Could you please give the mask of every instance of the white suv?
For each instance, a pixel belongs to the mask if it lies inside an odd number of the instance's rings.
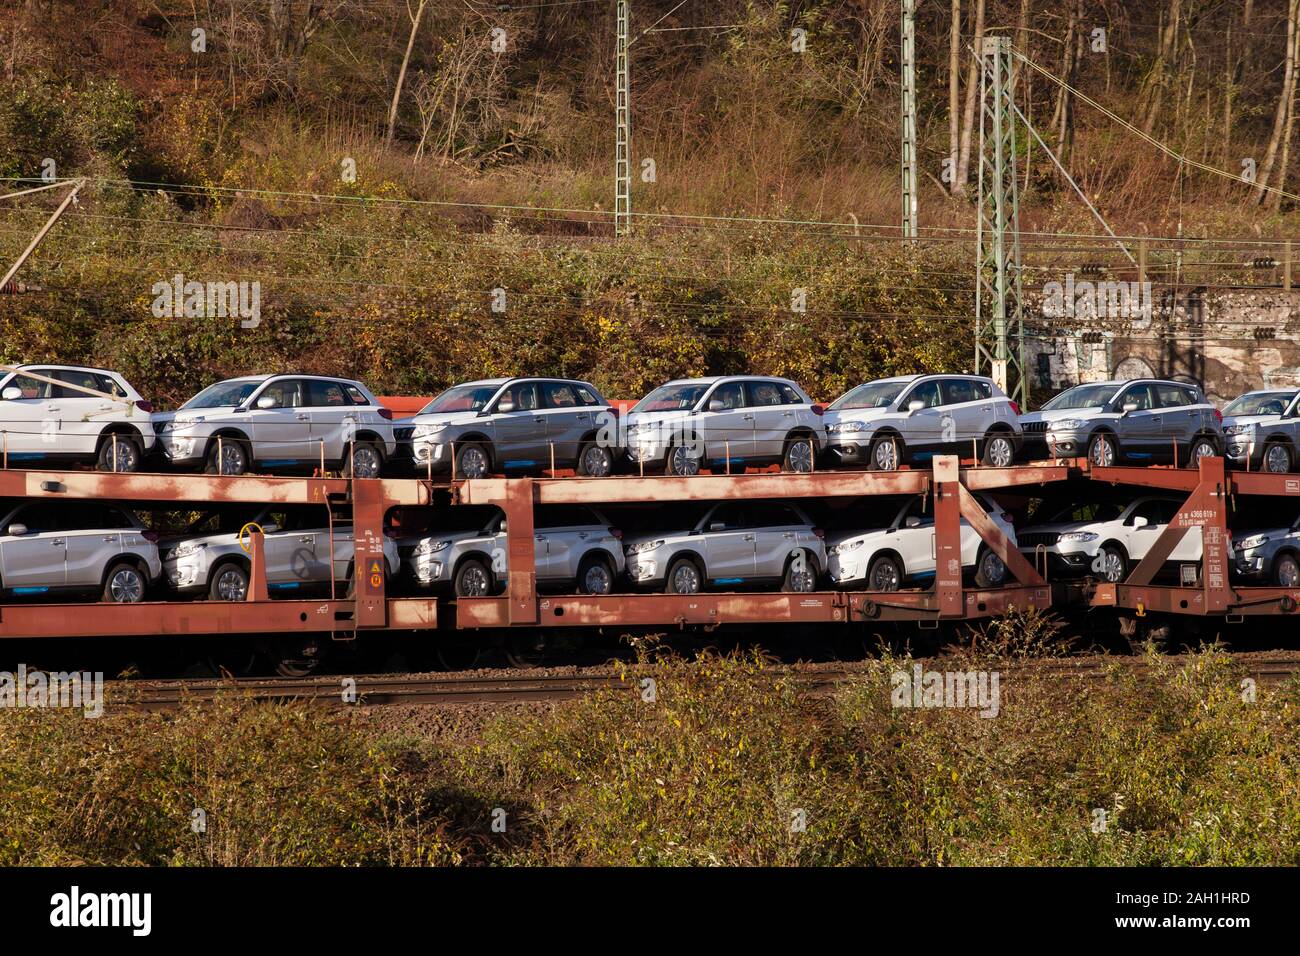
[[[145,530],[136,514],[113,503],[90,500],[34,500],[8,506],[0,520],[0,589],[6,596],[23,596],[67,592],[98,593],[106,603],[137,603],[144,600],[150,587],[160,578],[161,570],[155,532]]]
[[[33,460],[64,461],[93,461],[101,471],[133,472],[139,470],[146,455],[155,447],[155,434],[150,415],[153,407],[118,373],[102,369],[57,365],[24,365],[0,377],[0,440],[9,462]]]
[[[658,532],[631,538],[625,546],[628,576],[639,588],[660,587],[668,593],[695,594],[709,587],[726,588],[778,585],[785,591],[812,592],[827,561],[821,528],[815,528],[802,508],[784,501],[745,500],[722,502],[713,506],[688,530]]]
[[[439,528],[401,536],[401,552],[417,584],[423,587],[451,587],[456,597],[488,597],[506,586],[509,574],[505,515],[498,509],[460,506],[436,518]],[[536,508],[534,526],[536,583],[542,589],[576,589],[585,594],[610,594],[625,567],[620,533],[600,512],[583,505],[541,505]],[[403,520],[409,532],[411,515],[404,513]]]
[[[1073,575],[1094,574],[1107,582],[1118,583],[1124,580],[1133,564],[1143,559],[1183,503],[1176,498],[1147,496],[1125,505],[1118,503],[1072,504],[1057,512],[1048,522],[1024,529],[1019,536],[1019,547],[1031,564],[1039,562],[1045,553],[1049,569]],[[1199,562],[1202,555],[1202,533],[1200,527],[1192,527],[1181,539],[1169,556],[1169,562]]]
[[[174,467],[205,467],[209,474],[242,475],[256,466],[265,469],[313,467],[323,462],[349,476],[375,479],[396,450],[390,411],[360,382],[338,378],[304,375],[268,375],[229,379],[210,386],[184,404],[178,411],[155,415],[154,420],[165,457]]]
[[[874,591],[897,591],[909,582],[921,583],[933,580],[936,570],[933,504],[928,496],[911,498],[901,506],[888,527],[837,535],[827,549],[829,578],[837,586]],[[998,587],[1006,581],[1006,568],[1000,558],[986,546],[973,527],[963,518],[960,523],[961,562],[964,570],[974,572],[974,581],[978,587]],[[1016,535],[1011,516],[987,496],[975,495],[985,511],[1014,547]]]

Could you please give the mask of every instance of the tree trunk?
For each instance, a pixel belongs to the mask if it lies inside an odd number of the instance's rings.
[[[1060,86],[1051,122],[1051,128],[1055,133],[1058,159],[1065,164],[1072,129],[1071,116],[1071,92],[1066,86]],[[1081,29],[1078,19],[1078,4],[1070,3],[1066,34],[1063,46],[1061,76],[1065,83],[1072,87],[1076,69],[1076,34]]]
[[[1151,135],[1162,108],[1169,70],[1174,60],[1177,47],[1181,17],[1181,0],[1170,0],[1168,19],[1162,26],[1158,53],[1147,82],[1144,86],[1146,94],[1147,110],[1142,129],[1147,135]]]
[[[1257,174],[1256,203],[1263,206],[1268,195],[1267,190],[1284,133],[1289,129],[1290,107],[1295,85],[1295,50],[1297,11],[1300,6],[1300,0],[1291,0],[1288,4],[1285,60],[1282,89],[1276,106],[1273,127],[1263,162]]]
[[[421,18],[426,4],[426,0],[420,0],[416,12],[412,15],[408,4],[407,11],[412,24],[403,59],[399,71],[388,115],[385,139],[385,146],[391,145],[393,138],[401,93],[412,53]]]
[[[975,112],[981,68],[978,58],[981,48],[984,31],[986,0],[976,0],[976,13],[973,46],[976,56],[972,58],[967,78],[967,88],[965,92],[963,123],[960,145],[960,157],[957,170],[956,183],[958,187],[955,194],[964,196],[969,179],[970,156],[976,118]]]
[[[957,179],[956,167],[960,145],[960,56],[961,0],[952,0],[949,52],[949,70],[948,85],[949,107],[949,145],[950,175],[949,190],[955,196],[960,194]]]
[[[1290,145],[1293,133],[1295,112],[1295,97],[1297,82],[1297,71],[1300,71],[1300,30],[1296,30],[1291,51],[1291,62],[1292,66],[1290,90],[1287,100],[1287,113],[1275,186],[1278,191],[1270,194],[1268,207],[1275,212],[1279,210],[1282,197],[1281,191],[1286,189],[1288,176]],[[1300,1],[1295,6],[1296,15],[1300,15]]]

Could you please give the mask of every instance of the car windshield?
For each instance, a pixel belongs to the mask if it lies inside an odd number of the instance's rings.
[[[858,386],[838,398],[828,406],[828,410],[883,408],[893,404],[908,382],[878,381]]]
[[[181,406],[182,409],[202,409],[241,405],[261,383],[255,380],[237,380],[217,383],[205,389]]]
[[[1078,409],[1103,406],[1111,400],[1119,387],[1112,384],[1092,384],[1073,387],[1061,393],[1042,406],[1042,410]]]
[[[1270,392],[1268,393],[1250,393],[1241,396],[1228,405],[1223,411],[1223,416],[1266,415],[1281,415],[1295,394],[1294,392]]]
[[[443,392],[424,407],[419,414],[481,411],[498,391],[499,385],[469,385],[456,386]]]
[[[707,389],[707,384],[672,384],[661,386],[642,398],[632,410],[634,412],[647,412],[677,410],[688,410],[693,408]]]
[[[1119,505],[1112,503],[1090,504],[1082,506],[1075,504],[1070,505],[1057,512],[1049,519],[1048,523],[1072,523],[1113,521],[1120,517],[1122,510]]]

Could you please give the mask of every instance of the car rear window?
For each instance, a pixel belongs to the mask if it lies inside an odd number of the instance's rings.
[[[358,388],[354,385],[345,385],[344,389],[352,404],[364,406],[370,404],[369,398]]]

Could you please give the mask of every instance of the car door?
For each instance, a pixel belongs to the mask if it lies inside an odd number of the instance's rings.
[[[542,408],[540,383],[535,380],[525,380],[512,383],[500,394],[494,407],[493,421],[497,460],[502,467],[509,469],[540,467],[549,462],[549,452],[546,420]],[[513,403],[511,411],[502,411],[500,407],[503,402]]]
[[[1143,382],[1131,385],[1118,396],[1113,407],[1124,413],[1114,422],[1119,440],[1121,455],[1126,458],[1149,459],[1159,453],[1163,437],[1163,417],[1153,383]],[[1137,408],[1131,411],[1123,412],[1125,405],[1136,404]]]
[[[746,383],[746,403],[752,416],[753,432],[753,456],[758,459],[779,459],[784,455],[785,435],[797,424],[795,409],[787,400],[778,382],[752,379]]]
[[[715,584],[739,584],[750,580],[755,575],[756,547],[756,536],[749,510],[750,506],[742,502],[730,502],[717,506],[704,521],[701,544],[706,562],[706,575]]]
[[[976,457],[974,443],[981,439],[991,421],[984,422],[985,412],[988,406],[981,401],[982,397],[975,380],[964,378],[946,378],[941,381],[942,406],[941,427],[947,434],[947,439],[944,443],[945,450],[951,453]]]
[[[323,561],[318,547],[328,552],[328,541],[317,541],[328,536],[319,532],[320,520],[309,520],[307,512],[291,510],[266,512],[262,524],[276,524],[277,530],[266,533],[264,540],[268,583],[283,587],[325,580],[327,564]]]
[[[745,461],[754,457],[754,415],[748,406],[743,381],[729,381],[717,384],[704,400],[703,409],[698,415],[698,427],[703,444],[705,460],[712,462],[726,462],[729,456],[732,465],[743,466]]]
[[[942,407],[943,402],[938,379],[929,379],[915,384],[899,405],[908,413],[901,423],[905,448],[908,453],[919,453],[921,457],[929,457],[944,450],[945,442],[951,440],[952,431],[944,426],[951,423],[947,410]],[[920,401],[921,407],[915,411],[908,411],[912,404]]]
[[[916,496],[904,506],[896,520],[894,539],[891,544],[898,552],[904,563],[905,575],[925,577],[934,575],[935,568],[935,535],[932,503],[929,497]]]
[[[1153,386],[1161,412],[1163,444],[1166,454],[1160,457],[1172,457],[1175,441],[1180,450],[1188,447],[1194,435],[1200,430],[1202,415],[1195,395],[1188,387],[1172,383],[1158,383]]]
[[[800,547],[799,534],[807,529],[807,525],[789,504],[777,502],[756,504],[751,506],[755,539],[755,564],[754,577],[760,579],[780,579],[785,571],[786,560],[792,551]]]
[[[66,580],[66,537],[63,520],[65,503],[38,502],[19,508],[0,532],[5,535],[0,541],[0,576],[5,588],[21,593],[34,593],[65,586]],[[26,525],[27,531],[22,536],[9,535],[8,528],[16,524]]]
[[[545,427],[548,448],[545,462],[548,466],[553,452],[556,465],[566,467],[576,462],[581,441],[584,435],[594,427],[591,409],[582,403],[575,383],[560,381],[545,381],[540,384],[542,399],[542,416],[545,420]]]
[[[604,530],[595,515],[589,508],[579,505],[556,505],[538,507],[536,532],[537,544],[536,558],[538,579],[573,581],[577,574],[577,567],[587,549],[587,542],[594,537],[600,537]]]
[[[1161,499],[1148,499],[1139,503],[1125,520],[1126,546],[1130,559],[1137,562],[1145,557],[1152,545],[1159,537],[1170,517],[1177,508],[1169,509],[1169,503]],[[1143,517],[1147,523],[1141,526],[1134,520]]]
[[[75,369],[59,369],[52,374],[66,385],[54,387],[60,409],[59,438],[60,451],[82,455],[95,454],[99,433],[108,421],[125,416],[125,405],[104,395],[90,395],[84,389],[100,392],[121,391],[103,376],[89,370]]]
[[[307,397],[306,382],[297,378],[274,379],[264,386],[252,401],[248,419],[254,445],[253,458],[263,465],[291,465],[312,459],[312,416],[305,404]],[[260,407],[269,398],[271,407]]]
[[[318,461],[323,450],[326,461],[345,461],[356,433],[357,416],[356,407],[347,395],[344,383],[321,379],[305,379],[305,412],[310,417],[310,443],[311,457]]]
[[[57,386],[22,373],[14,373],[5,379],[0,388],[0,452],[6,452],[9,459],[20,461],[57,453],[58,447],[61,405],[56,397]],[[16,387],[21,394],[17,398],[3,399],[3,392]],[[49,377],[53,370],[37,368],[30,371]]]
[[[103,574],[110,560],[121,552],[123,547],[122,534],[134,526],[120,509],[93,502],[70,502],[65,503],[65,513],[62,520],[64,528],[66,584],[71,587],[96,588],[101,584]]]

